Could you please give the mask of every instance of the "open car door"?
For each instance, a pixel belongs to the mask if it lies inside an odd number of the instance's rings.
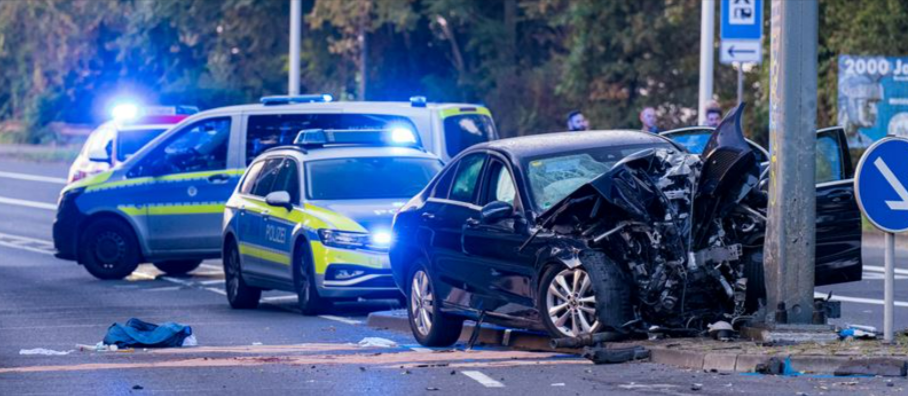
[[[848,148],[844,130],[840,127],[833,127],[817,131],[816,154],[816,180],[817,184],[816,205],[816,258],[815,281],[816,286],[855,281],[861,280],[862,272],[861,244],[862,232],[862,222],[854,191],[853,175],[854,170]]]

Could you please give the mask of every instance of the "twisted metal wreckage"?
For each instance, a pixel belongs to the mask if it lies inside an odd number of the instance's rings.
[[[583,264],[589,273],[597,296],[597,314],[604,330],[626,334],[672,329],[697,333],[718,320],[736,324],[757,308],[760,290],[748,290],[748,281],[757,277],[762,283],[762,240],[765,232],[767,195],[761,184],[761,167],[741,131],[742,103],[714,132],[701,156],[670,149],[647,149],[626,157],[609,170],[572,193],[541,215],[538,232],[554,233],[556,237],[549,247],[553,256],[570,255]],[[608,303],[611,301],[632,301],[628,303]]]

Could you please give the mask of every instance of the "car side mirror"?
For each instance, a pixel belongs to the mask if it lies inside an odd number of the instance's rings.
[[[289,211],[292,210],[292,205],[290,195],[287,191],[276,191],[270,193],[265,197],[265,201],[267,205],[271,206],[282,207]]]
[[[500,221],[514,217],[514,208],[512,204],[501,201],[494,201],[485,205],[481,210],[481,220],[483,224],[494,224]]]
[[[97,162],[111,164],[111,159],[109,154],[107,151],[102,149],[103,150],[92,150],[88,153],[88,157],[89,161],[93,162]]]

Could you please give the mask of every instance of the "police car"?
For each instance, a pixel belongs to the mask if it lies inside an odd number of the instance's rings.
[[[443,166],[439,158],[421,149],[415,134],[408,126],[390,126],[384,130],[314,129],[301,131],[294,145],[270,149],[254,160],[227,204],[224,219],[223,259],[228,301],[233,308],[252,308],[257,307],[263,288],[297,292],[300,309],[305,314],[315,314],[336,299],[387,297],[402,297],[394,284],[387,254],[391,241],[391,223],[394,213],[411,197],[419,193]]]
[[[482,106],[452,103],[429,103],[418,97],[408,102],[332,102],[330,95],[316,95],[265,97],[259,104],[227,107],[209,110],[193,115],[154,139],[120,165],[108,171],[70,184],[61,192],[53,233],[57,257],[79,262],[93,275],[102,279],[118,279],[128,276],[140,263],[150,262],[166,273],[183,273],[193,270],[205,259],[220,258],[222,251],[222,226],[224,206],[247,167],[259,154],[272,147],[291,144],[299,131],[307,129],[341,130],[345,129],[380,130],[396,126],[414,131],[424,148],[444,159],[475,143],[496,138],[497,134],[488,109]]]

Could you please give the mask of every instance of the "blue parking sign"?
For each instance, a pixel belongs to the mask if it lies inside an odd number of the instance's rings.
[[[859,162],[856,173],[855,182],[855,189],[859,205],[862,211],[875,226],[884,231],[895,233],[908,231],[908,139],[898,138],[885,138],[872,145],[865,153]]]

